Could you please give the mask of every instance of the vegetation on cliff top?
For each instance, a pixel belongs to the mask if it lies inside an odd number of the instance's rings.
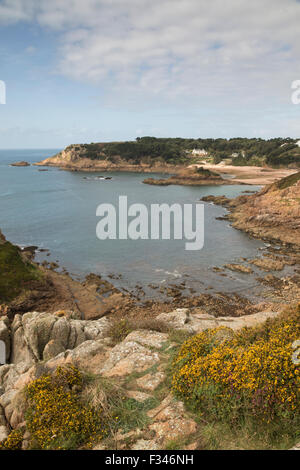
[[[27,261],[23,259],[19,248],[6,241],[1,243],[0,244],[0,302],[9,302],[19,295],[24,290],[26,290],[27,283],[31,281],[40,279],[41,275],[37,268]]]
[[[28,408],[26,414],[26,427],[31,435],[31,447],[37,449],[53,450],[54,449],[74,449],[83,444],[91,445],[101,439],[105,433],[103,415],[100,408],[96,409],[81,400],[79,395],[83,386],[83,378],[81,373],[73,366],[67,367],[58,367],[54,374],[46,374],[35,380],[28,385],[26,391],[26,395],[28,402]]]
[[[277,189],[282,190],[292,186],[297,183],[300,179],[300,172],[298,172],[287,177],[283,178],[279,181],[275,183],[274,184],[274,185]]]
[[[265,140],[259,138],[205,139],[139,137],[134,141],[99,143],[95,143],[79,145],[72,145],[66,149],[84,150],[83,156],[95,160],[101,160],[108,159],[116,164],[121,159],[133,164],[152,164],[157,163],[182,164],[192,161],[189,154],[194,148],[206,150],[208,156],[212,158],[215,163],[219,163],[221,160],[232,157],[232,164],[237,165],[259,165],[266,164],[272,166],[287,166],[291,164],[300,166],[300,149],[297,144],[296,140],[288,138],[276,138]]]
[[[254,328],[247,328],[234,332],[228,328],[220,328],[213,330],[207,330],[191,338],[183,344],[173,362],[173,378],[172,387],[177,396],[184,399],[189,406],[208,422],[215,423],[224,423],[228,426],[243,433],[246,425],[265,436],[268,445],[275,441],[281,442],[284,436],[292,441],[296,438],[299,425],[299,368],[292,360],[292,343],[300,337],[300,304],[280,316]]]

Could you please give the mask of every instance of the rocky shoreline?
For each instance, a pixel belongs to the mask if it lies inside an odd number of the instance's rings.
[[[207,196],[201,199],[206,202],[210,202],[225,207],[229,212],[227,219],[231,221],[234,227],[243,231],[254,237],[267,241],[278,242],[289,245],[300,246],[300,171],[279,181],[265,187],[260,191],[252,195],[242,195],[235,199],[231,200],[223,196]]]
[[[137,302],[136,298],[117,289],[109,282],[94,274],[89,275],[81,284],[66,274],[56,273],[54,264],[50,270],[33,262],[34,246],[21,251],[10,244],[0,232],[0,248],[4,254],[6,249],[31,276],[26,283],[22,282],[14,300],[0,304],[0,340],[6,344],[6,364],[0,366],[0,442],[8,442],[13,430],[19,438],[19,446],[25,450],[33,446],[33,437],[27,423],[27,403],[23,396],[27,386],[42,377],[55,377],[56,371],[74,367],[104,384],[103,380],[115,391],[116,384],[125,403],[130,403],[132,416],[143,417],[144,421],[126,428],[123,423],[112,428],[107,438],[92,443],[94,450],[113,449],[165,449],[180,435],[180,449],[202,449],[201,423],[170,391],[169,369],[172,358],[185,339],[208,329],[225,328],[238,332],[242,327],[254,328],[281,315],[287,306],[300,302],[300,244],[297,236],[299,212],[292,209],[298,200],[300,176],[284,180],[253,195],[241,196],[233,201],[223,197],[207,196],[203,201],[221,204],[230,211],[227,217],[238,228],[254,236],[273,241],[261,257],[252,260],[242,259],[241,264],[233,263],[214,269],[222,276],[225,270],[239,271],[246,276],[258,269],[261,274],[257,279],[265,293],[265,301],[258,303],[252,302],[236,293],[231,295],[222,293],[183,296],[184,285],[165,288],[172,300],[165,302],[153,301]],[[94,388],[83,388],[90,401],[95,393]],[[292,269],[290,275],[274,275],[283,272],[286,266]],[[268,211],[261,218],[263,207]]]
[[[145,298],[144,286],[137,286],[136,292],[130,292],[113,286],[113,276],[110,281],[93,274],[89,275],[83,282],[75,281],[66,271],[56,272],[58,265],[45,260],[38,268],[43,274],[42,281],[32,281],[29,294],[11,302],[10,309],[12,313],[19,311],[25,312],[34,309],[53,311],[63,308],[82,312],[83,318],[88,319],[96,319],[108,314],[112,314],[120,316],[129,315],[138,317],[143,314],[154,316],[169,308],[196,308],[208,302],[219,315],[224,315],[227,310],[231,311],[244,309],[244,313],[254,313],[250,302],[247,307],[242,297],[233,292],[230,301],[228,296],[224,293],[224,301],[220,302],[220,297],[210,294],[197,294],[183,282],[168,286],[148,286],[156,293],[153,299]],[[280,217],[274,227],[276,233],[269,236],[271,229],[266,233],[263,225],[259,225],[253,230],[253,216],[250,225],[239,218],[241,213],[249,215],[248,207],[249,201],[254,208],[263,196],[269,194],[269,190],[265,189],[259,193],[240,197],[230,200],[223,196],[208,196],[203,198],[204,201],[224,205],[230,212],[224,217],[233,223],[233,226],[268,242],[283,243],[281,250],[270,248],[262,257],[255,260],[245,260],[241,263],[232,263],[222,267],[215,267],[211,269],[221,276],[226,276],[226,271],[237,271],[244,275],[251,274],[255,276],[257,269],[273,273],[266,279],[258,276],[259,282],[262,286],[282,284],[274,279],[274,272],[282,270],[286,266],[295,267],[299,262],[299,247],[297,238],[293,237],[293,244],[289,243],[291,235],[287,239],[286,234],[291,229],[288,220],[284,219],[284,228],[280,229]],[[22,254],[32,262],[35,247],[27,247]],[[291,197],[292,190],[297,192],[293,196],[298,197],[298,183],[288,190]],[[290,214],[292,227],[294,223],[294,215]],[[241,210],[245,204],[245,211]],[[279,189],[280,195],[275,198],[282,197]],[[280,237],[276,236],[279,232]]]
[[[81,154],[73,148],[69,149],[67,148],[58,154],[43,160],[37,163],[34,163],[35,166],[56,167],[68,171],[93,172],[97,171],[106,172],[125,172],[148,173],[163,173],[167,174],[180,172],[185,167],[182,165],[173,165],[165,163],[160,163],[156,162],[154,165],[141,163],[139,164],[131,164],[126,161],[119,158],[117,162],[115,163],[107,159],[99,160],[95,160],[88,158]]]

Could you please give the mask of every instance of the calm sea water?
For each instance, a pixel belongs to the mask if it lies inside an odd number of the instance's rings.
[[[40,172],[38,167],[10,167],[10,163],[21,160],[36,162],[54,154],[58,149],[45,150],[0,150],[0,227],[8,239],[19,245],[36,245],[50,250],[51,255],[48,260],[56,260],[77,278],[92,272],[106,276],[113,272],[122,275],[121,284],[127,288],[150,283],[161,284],[184,280],[199,292],[211,287],[217,290],[232,291],[247,287],[253,280],[247,275],[231,273],[225,278],[213,272],[212,267],[238,261],[242,257],[253,257],[264,244],[259,241],[250,239],[247,235],[230,227],[227,221],[219,221],[215,218],[225,214],[225,209],[209,204],[205,204],[205,239],[204,248],[199,251],[185,251],[183,241],[113,240],[100,241],[96,237],[96,207],[103,202],[117,204],[119,195],[127,195],[129,204],[137,202],[149,205],[153,203],[192,203],[209,194],[233,197],[248,189],[253,190],[258,188],[251,186],[239,185],[189,187],[180,186],[156,187],[142,184],[144,174],[126,173],[106,173],[112,180],[97,180],[93,178],[101,172],[95,173],[67,172],[52,168],[45,172]]]

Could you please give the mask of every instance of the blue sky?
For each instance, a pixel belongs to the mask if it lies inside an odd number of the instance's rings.
[[[294,0],[201,0],[64,0],[0,0],[0,80],[5,81],[7,90],[6,105],[0,105],[0,148],[61,148],[72,143],[133,139],[142,135],[194,137],[232,137],[237,136],[269,138],[275,136],[300,137],[300,105],[293,105],[291,99],[291,82],[300,78],[300,3]]]

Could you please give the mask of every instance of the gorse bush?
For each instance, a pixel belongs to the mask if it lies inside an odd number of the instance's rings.
[[[80,393],[82,389],[83,382],[81,374],[74,366],[64,368],[58,367],[53,375],[44,375],[30,383],[26,389],[26,395],[28,402],[28,407],[26,415],[26,426],[31,435],[31,445],[33,448],[46,449],[68,449],[77,448],[79,445],[88,444],[101,439],[104,435],[103,416],[100,408],[95,409],[82,401],[80,397]]]
[[[185,342],[173,362],[173,375],[172,386],[175,393],[188,402],[195,408],[209,416],[234,423],[250,417],[261,423],[269,423],[273,420],[295,423],[299,409],[299,367],[292,362],[292,342],[300,338],[299,312],[295,312],[288,318],[282,317],[276,320],[268,321],[262,326],[254,328],[245,328],[235,333],[225,328],[204,331]]]
[[[0,443],[0,450],[20,450],[22,446],[23,434],[21,430],[13,430],[9,435],[4,441]]]

